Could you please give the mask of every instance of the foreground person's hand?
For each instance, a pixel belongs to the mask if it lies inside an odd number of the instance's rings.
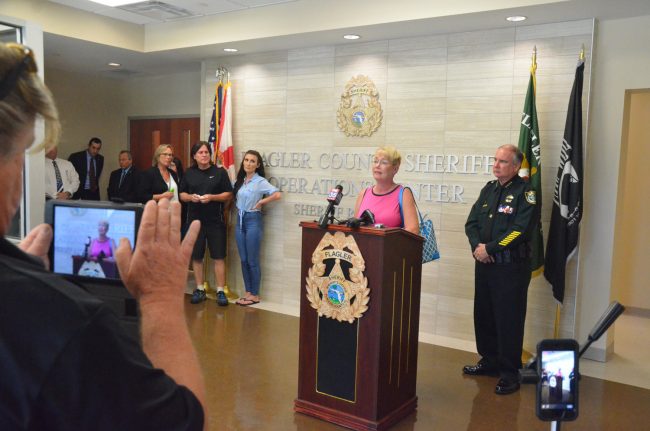
[[[47,224],[40,224],[30,231],[30,233],[19,243],[18,247],[24,252],[39,258],[43,261],[46,269],[49,269],[49,261],[48,254],[52,238],[52,228]]]
[[[200,226],[199,222],[193,222],[181,244],[180,238],[181,224],[181,205],[177,202],[170,203],[166,198],[158,202],[150,201],[146,204],[138,233],[136,250],[132,251],[128,240],[122,237],[115,256],[121,277],[130,293],[140,302],[174,299],[180,300],[185,289],[187,270],[190,257]]]

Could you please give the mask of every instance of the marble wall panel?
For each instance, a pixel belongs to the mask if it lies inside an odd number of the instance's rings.
[[[513,60],[506,59],[502,60],[478,61],[462,63],[449,63],[447,72],[449,80],[459,80],[480,79],[505,77],[510,78],[512,75],[514,64]]]
[[[518,27],[516,33],[516,41],[522,41],[538,39],[544,40],[544,39],[568,36],[582,36],[586,40],[591,40],[591,35],[593,31],[594,24],[591,18],[586,20],[580,20],[557,23],[543,24],[539,25],[523,26]]]
[[[287,78],[287,88],[291,90],[298,89],[332,88],[334,85],[334,74],[321,73],[319,74],[291,75]]]
[[[500,29],[466,32],[450,34],[448,36],[448,46],[458,46],[479,45],[501,43],[507,43],[513,41],[515,36],[515,28],[500,28]]]
[[[330,58],[335,56],[335,46],[321,46],[319,47],[313,47],[298,49],[293,49],[288,52],[288,60],[290,63],[294,61],[301,60],[311,59],[313,60],[317,59]]]
[[[452,76],[447,82],[447,97],[465,97],[488,96],[501,96],[511,94],[512,90],[512,77],[473,79],[454,80]]]
[[[389,52],[404,51],[409,51],[421,49],[443,48],[447,46],[448,35],[432,35],[428,36],[423,36],[407,38],[395,39],[389,40],[389,47],[388,45]]]
[[[507,113],[511,112],[512,104],[512,97],[508,95],[496,96],[491,97],[483,96],[453,97],[447,97],[447,112],[452,114],[467,113],[477,114],[486,113]]]
[[[383,41],[369,42],[353,43],[355,44],[337,45],[335,48],[335,55],[338,57],[350,56],[354,57],[379,54],[386,54],[388,51],[388,39]]]
[[[296,60],[290,60],[288,63],[288,74],[290,77],[299,75],[318,74],[332,74],[334,70],[335,60],[333,56],[332,57],[318,58],[308,58]]]
[[[515,44],[513,40],[506,42],[498,42],[491,44],[472,45],[450,46],[448,49],[448,63],[485,61],[496,60],[512,60],[514,53],[514,46]]]
[[[388,54],[388,67],[404,67],[427,66],[434,64],[443,64],[447,62],[447,48],[434,48],[399,51],[393,51]]]

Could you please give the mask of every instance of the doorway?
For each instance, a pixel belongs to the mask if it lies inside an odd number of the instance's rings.
[[[168,144],[172,146],[175,158],[180,159],[184,170],[190,165],[190,150],[192,145],[199,140],[200,126],[200,117],[186,117],[184,118],[133,119],[129,123],[130,150],[132,154],[134,167],[141,171],[149,169],[152,165],[152,157],[156,148],[161,144]]]
[[[648,244],[650,240],[650,228],[645,217],[650,211],[650,202],[646,197],[648,189],[642,185],[647,184],[647,170],[650,163],[650,149],[647,144],[650,140],[650,89],[626,91],[622,135],[617,205],[612,272],[613,297],[619,299],[622,304],[650,318],[650,291],[647,284],[650,279],[650,268],[647,264],[648,260]]]
[[[648,244],[650,240],[650,228],[645,217],[650,211],[650,202],[647,198],[647,170],[650,163],[650,121],[650,89],[626,90],[625,98],[619,170],[619,176],[612,270],[612,298],[620,301],[626,308],[625,313],[618,319],[614,329],[614,354],[612,359],[607,362],[603,377],[637,386],[650,388],[650,375],[647,358],[650,353],[647,339],[650,334],[650,291],[647,286],[650,275],[650,267],[648,263]]]

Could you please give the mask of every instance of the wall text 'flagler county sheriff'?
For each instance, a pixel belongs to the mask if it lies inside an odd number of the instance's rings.
[[[338,184],[342,185],[347,196],[357,196],[359,192],[375,183],[370,180],[350,180],[346,172],[353,171],[369,172],[372,165],[373,153],[323,153],[313,154],[309,152],[269,152],[262,154],[264,165],[271,168],[295,169],[313,177],[313,170],[342,171],[340,175],[333,175],[328,178],[309,179],[304,176],[286,176],[272,175],[268,178],[270,183],[287,193],[319,195],[325,195]],[[467,154],[463,155],[451,154],[436,154],[404,153],[400,171],[407,174],[412,173],[422,174],[421,179],[426,181],[426,174],[469,175],[491,175],[494,157],[481,154]],[[412,189],[416,200],[425,202],[464,203],[463,196],[464,189],[462,184],[447,183],[409,182],[403,182]]]

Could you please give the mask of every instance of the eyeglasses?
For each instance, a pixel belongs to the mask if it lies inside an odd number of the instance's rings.
[[[380,165],[385,167],[391,165],[391,163],[390,161],[385,159],[373,158],[372,160],[372,164],[375,165]]]
[[[161,153],[161,156],[169,157],[173,157],[173,154],[171,153]]]
[[[37,73],[37,68],[33,52],[30,48],[17,44],[7,44],[7,47],[20,51],[23,55],[23,59],[12,69],[9,72],[0,82],[0,100],[4,99],[14,88],[21,74],[26,70],[31,73]]]

